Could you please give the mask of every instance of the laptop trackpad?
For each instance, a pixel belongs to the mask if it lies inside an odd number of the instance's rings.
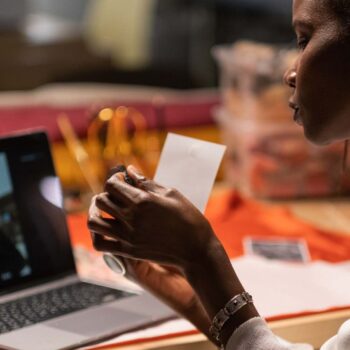
[[[150,317],[144,315],[106,306],[96,308],[74,313],[70,315],[58,318],[44,323],[47,326],[54,327],[63,330],[87,336],[98,336],[102,334],[116,333],[120,333],[142,325],[146,323],[150,320]]]

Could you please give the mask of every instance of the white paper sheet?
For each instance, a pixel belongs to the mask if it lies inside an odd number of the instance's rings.
[[[307,264],[297,264],[274,261],[256,257],[243,257],[233,261],[233,265],[246,290],[250,292],[254,297],[254,301],[260,313],[265,317],[270,317],[288,314],[293,314],[308,311],[320,311],[336,307],[345,307],[350,306],[350,271],[344,268],[345,264],[333,264],[321,261],[314,262]]]
[[[250,256],[246,256],[231,261],[246,290],[253,294],[255,305],[263,317],[272,317],[290,314],[298,314],[306,311],[317,312],[336,307],[345,307],[350,306],[350,263],[333,264],[321,261],[304,264],[295,264],[269,260],[262,258]],[[150,338],[161,335],[172,334],[192,330],[193,326],[185,320],[178,320],[168,322],[156,327],[147,328],[141,331],[125,334],[106,343],[111,344],[143,338]]]
[[[169,133],[163,148],[159,164],[154,179],[159,183],[168,187],[176,188],[200,210],[204,212],[206,206],[212,189],[217,172],[226,148],[226,146],[200,140],[175,134]]]

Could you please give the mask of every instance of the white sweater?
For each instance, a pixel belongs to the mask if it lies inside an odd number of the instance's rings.
[[[259,317],[257,317],[246,322],[235,331],[227,343],[226,350],[313,350],[312,346],[305,344],[289,344],[275,336],[268,327],[265,321]],[[350,350],[350,320],[343,324],[336,335],[330,339],[322,346],[320,350]]]

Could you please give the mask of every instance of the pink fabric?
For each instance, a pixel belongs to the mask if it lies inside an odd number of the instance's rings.
[[[3,135],[22,130],[44,128],[48,133],[51,140],[54,141],[61,140],[61,136],[56,121],[58,116],[63,113],[69,117],[78,135],[84,137],[91,117],[97,109],[107,105],[101,106],[78,106],[65,108],[46,106],[46,105],[22,107],[0,107],[0,135]],[[125,105],[133,107],[139,110],[145,116],[147,123],[149,129],[163,128],[168,129],[213,124],[211,109],[219,103],[218,98],[212,98],[208,100],[185,101],[184,103],[173,103],[165,104],[163,108],[156,111],[151,103],[138,102],[126,103],[119,101],[108,105],[113,106]]]

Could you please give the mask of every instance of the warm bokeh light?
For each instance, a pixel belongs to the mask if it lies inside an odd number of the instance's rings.
[[[98,116],[101,121],[105,122],[110,121],[113,116],[113,110],[109,108],[105,108],[100,111]]]

